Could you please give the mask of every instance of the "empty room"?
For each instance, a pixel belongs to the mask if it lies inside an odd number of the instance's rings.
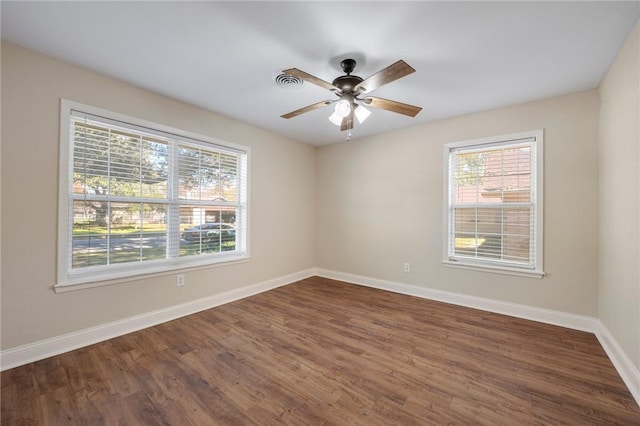
[[[367,1],[206,1],[30,2],[1,1],[0,310],[1,425],[640,425],[640,1],[505,2]]]

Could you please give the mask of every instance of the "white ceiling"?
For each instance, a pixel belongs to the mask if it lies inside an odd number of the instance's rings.
[[[417,72],[375,90],[372,95],[424,107],[415,119],[372,107],[372,116],[363,124],[355,123],[352,139],[469,113],[597,87],[640,14],[640,2],[358,2],[270,2],[167,2],[18,2],[0,2],[2,39],[61,59],[310,144],[320,145],[344,141],[347,135],[329,122],[330,106],[285,121],[279,115],[335,96],[328,91],[308,83],[297,89],[277,87],[273,80],[283,69],[295,67],[330,82],[342,72],[338,63],[348,56],[358,61],[354,74],[365,78],[402,58]]]

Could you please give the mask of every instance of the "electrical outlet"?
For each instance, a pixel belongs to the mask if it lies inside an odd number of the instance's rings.
[[[406,274],[407,273],[411,272],[411,267],[410,263],[406,262],[403,265],[403,270]]]
[[[178,274],[176,277],[176,282],[177,286],[184,286],[185,284],[185,278],[184,274]]]

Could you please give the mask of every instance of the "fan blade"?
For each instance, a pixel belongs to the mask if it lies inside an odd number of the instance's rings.
[[[415,72],[415,70],[401,59],[395,63],[364,80],[354,87],[354,92],[370,92],[384,85]]]
[[[311,105],[306,106],[297,110],[290,112],[281,116],[282,118],[289,119],[297,116],[312,110],[323,107],[329,105],[335,101],[326,100],[326,101],[319,102]]]
[[[292,67],[291,69],[283,70],[282,72],[289,75],[302,79],[310,83],[312,83],[332,91],[339,91],[339,88],[328,82],[305,72]]]
[[[365,104],[374,107],[379,108],[413,117],[415,117],[423,108],[399,102],[376,97],[366,97],[363,101]]]
[[[354,116],[353,109],[348,115],[344,117],[341,126],[341,131],[344,131],[353,129],[353,120]]]

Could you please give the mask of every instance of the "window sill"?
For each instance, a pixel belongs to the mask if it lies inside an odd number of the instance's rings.
[[[64,282],[60,282],[53,286],[55,293],[60,293],[103,286],[123,283],[133,281],[138,281],[147,279],[192,271],[212,268],[232,265],[249,261],[250,257],[246,255],[238,255],[231,257],[227,257],[223,260],[204,262],[200,263],[177,265],[166,265],[162,267],[151,269],[131,275],[131,271],[125,272],[121,274],[114,273],[94,276],[90,277],[71,278]]]
[[[492,265],[483,265],[461,261],[443,260],[443,265],[446,267],[489,273],[515,276],[542,279],[545,275],[544,271],[532,270],[518,269]]]

